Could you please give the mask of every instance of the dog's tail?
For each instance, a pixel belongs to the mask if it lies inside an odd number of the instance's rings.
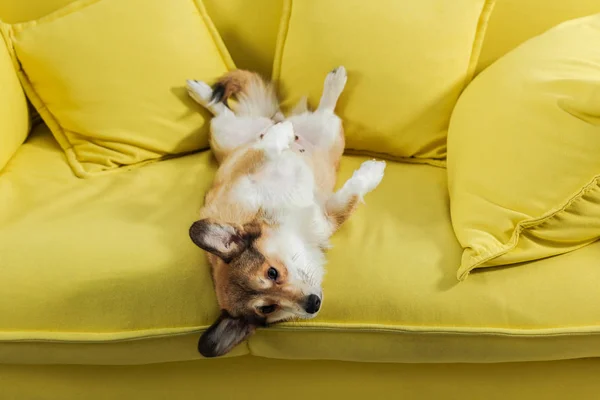
[[[221,77],[213,87],[213,91],[212,102],[222,102],[227,105],[228,100],[234,96],[238,103],[235,108],[236,114],[244,116],[275,118],[280,112],[279,102],[274,89],[272,85],[264,80],[259,74],[245,70],[238,69],[230,72]]]

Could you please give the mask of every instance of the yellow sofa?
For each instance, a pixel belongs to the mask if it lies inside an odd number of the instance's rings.
[[[195,347],[199,336],[218,314],[205,259],[187,238],[187,228],[197,212],[216,167],[209,151],[161,161],[123,173],[85,179],[75,177],[47,126],[32,121],[22,91],[4,48],[0,48],[0,80],[3,90],[0,111],[0,157],[11,158],[0,173],[0,399],[157,398],[366,398],[546,398],[593,398],[599,389],[600,357],[600,268],[600,241],[570,253],[530,263],[527,267],[502,268],[476,273],[460,284],[455,277],[462,251],[451,225],[446,170],[435,166],[389,162],[385,179],[347,226],[334,237],[325,285],[327,300],[317,320],[293,322],[262,330],[221,360],[202,360]],[[270,76],[283,0],[205,0],[206,7],[238,67],[253,69]],[[598,0],[498,0],[491,17],[476,71],[480,71],[522,42],[564,20],[600,12]],[[70,0],[1,0],[0,19],[11,24],[39,17],[67,4]],[[340,179],[347,178],[365,157],[350,154],[342,160]],[[20,147],[6,131],[13,130],[28,139]]]

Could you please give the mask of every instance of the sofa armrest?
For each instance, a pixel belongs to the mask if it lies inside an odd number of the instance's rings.
[[[0,38],[0,86],[1,90],[0,101],[0,171],[2,170],[16,151],[25,140],[29,131],[29,113],[26,98],[16,72],[14,64],[11,58],[7,43],[3,34]]]

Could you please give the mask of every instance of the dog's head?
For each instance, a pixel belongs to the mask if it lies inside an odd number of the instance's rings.
[[[320,267],[315,269],[315,261],[305,254],[306,250],[299,241],[277,232],[266,224],[257,221],[240,226],[221,223],[208,219],[204,219],[195,222],[190,229],[190,237],[196,245],[208,252],[212,267],[212,275],[218,302],[222,311],[221,315],[211,327],[201,336],[198,347],[200,353],[206,357],[216,357],[226,353],[253,333],[258,327],[297,318],[313,318],[320,309],[322,296]]]

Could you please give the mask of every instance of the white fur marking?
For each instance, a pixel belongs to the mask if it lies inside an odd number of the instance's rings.
[[[231,113],[231,112],[223,103],[219,102],[212,102],[212,88],[207,84],[205,82],[192,80],[187,80],[186,83],[188,93],[192,99],[207,109],[216,116],[224,114]]]

